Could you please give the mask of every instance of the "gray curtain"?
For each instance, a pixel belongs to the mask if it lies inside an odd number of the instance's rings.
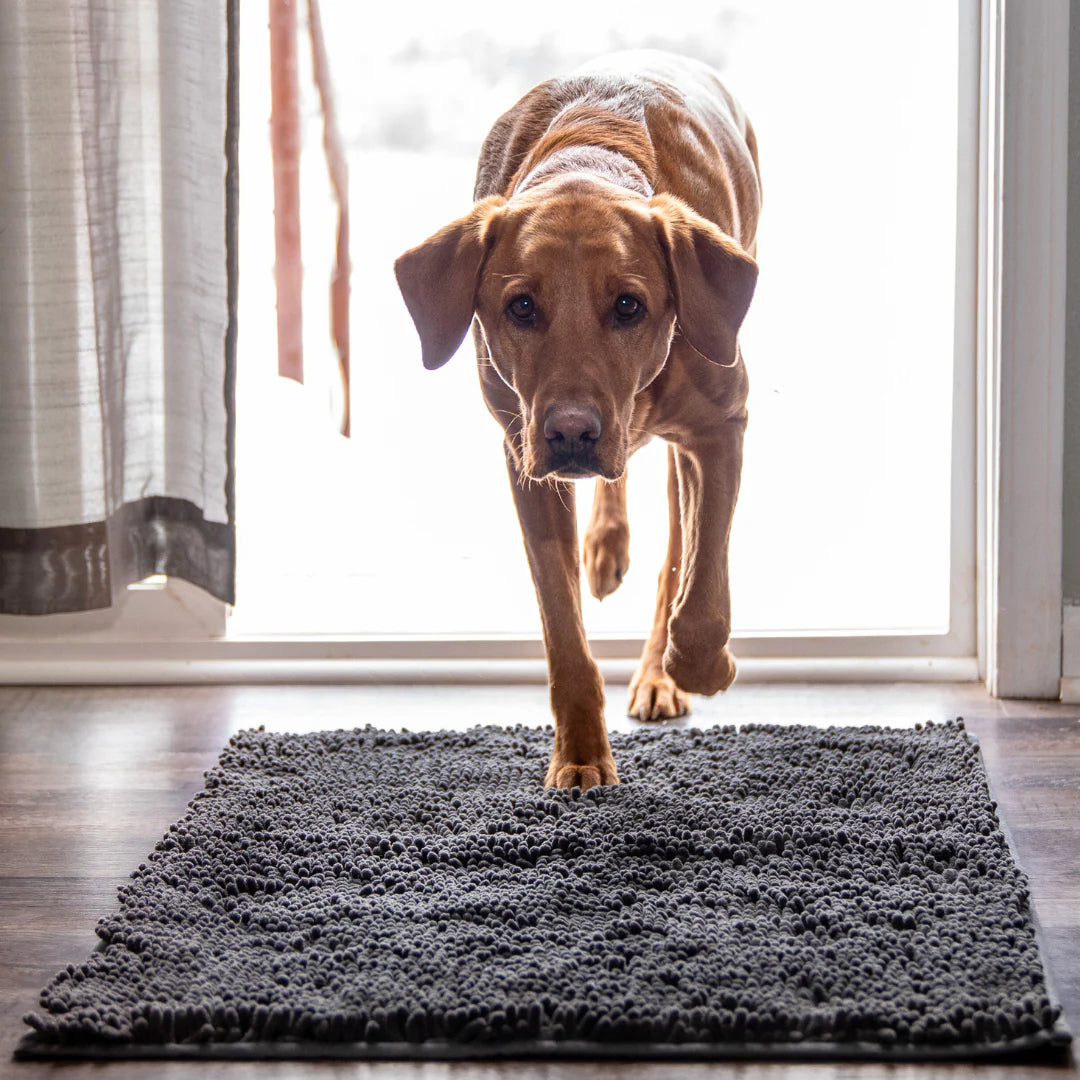
[[[234,409],[237,191],[237,0],[0,0],[0,613],[33,615],[107,607],[132,582],[154,573],[181,576],[231,604],[234,598]]]

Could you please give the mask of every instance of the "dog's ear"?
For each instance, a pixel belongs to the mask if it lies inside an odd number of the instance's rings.
[[[758,274],[757,264],[732,238],[680,200],[667,194],[659,194],[650,199],[650,207],[668,268],[679,328],[690,345],[707,359],[722,366],[733,366],[737,360],[737,334],[753,296]]]
[[[493,227],[507,200],[497,194],[478,202],[470,213],[441,229],[422,244],[409,250],[395,261],[395,273],[399,287],[421,340],[423,365],[430,370],[444,365],[461,345],[473,318],[479,273],[486,253],[493,238]]]

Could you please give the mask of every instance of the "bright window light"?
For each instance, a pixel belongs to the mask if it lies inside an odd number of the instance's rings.
[[[541,26],[494,3],[384,5],[376,22],[363,4],[323,0],[323,18],[351,170],[353,438],[337,436],[331,416],[333,361],[326,314],[335,214],[321,155],[322,130],[309,70],[302,69],[304,132],[305,386],[276,376],[268,55],[264,7],[242,7],[242,190],[237,472],[239,583],[231,634],[538,635],[540,624],[495,424],[480,397],[471,338],[445,368],[429,373],[391,271],[394,258],[469,208],[478,147],[494,119],[536,83],[614,48],[648,46],[692,54],[712,63],[746,108],[758,135],[764,191],[758,291],[741,335],[751,386],[742,486],[731,543],[732,610],[736,633],[942,633],[948,628],[957,146],[958,35],[956,6],[928,0],[902,4],[742,0],[703,7],[696,0],[604,6],[549,0]],[[664,446],[655,442],[633,458],[629,466],[630,570],[620,590],[600,604],[583,591],[589,633],[636,636],[648,633],[667,530]],[[591,505],[593,481],[576,484],[581,532]]]

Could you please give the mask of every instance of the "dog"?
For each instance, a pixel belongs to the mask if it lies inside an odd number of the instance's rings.
[[[630,716],[654,720],[686,714],[688,693],[714,694],[731,686],[737,669],[730,650],[729,533],[740,481],[748,380],[737,336],[757,284],[756,234],[762,202],[756,136],[744,112],[711,68],[699,61],[651,50],[613,54],[534,88],[496,121],[481,148],[472,210],[395,260],[395,276],[420,340],[425,368],[446,364],[472,327],[484,401],[502,428],[510,481],[542,619],[556,734],[545,786],[564,788],[617,784],[618,774],[605,728],[603,682],[583,630],[573,479],[598,478],[582,552],[591,593],[601,599],[619,586],[629,565],[625,483],[628,457],[655,436],[667,441],[669,544],[660,573],[653,626],[630,689]]]

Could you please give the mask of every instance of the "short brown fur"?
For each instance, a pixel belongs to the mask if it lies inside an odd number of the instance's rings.
[[[637,165],[642,171],[649,184],[654,186],[657,167],[655,154],[647,133],[640,123],[612,115],[610,111],[599,106],[581,102],[568,107],[561,112],[532,147],[511,181],[512,189],[518,187],[533,169],[560,151],[571,148],[587,146],[601,148],[622,156]]]
[[[705,65],[660,52],[608,57],[576,75],[539,85],[496,122],[481,151],[473,210],[397,260],[395,270],[430,368],[449,360],[472,323],[484,402],[503,428],[511,486],[540,606],[556,727],[547,785],[585,788],[619,781],[604,725],[602,680],[588,648],[581,615],[579,561],[572,478],[597,475],[593,509],[583,547],[589,589],[600,599],[618,587],[630,566],[624,480],[629,456],[656,435],[668,442],[669,545],[659,577],[654,624],[630,691],[630,713],[644,720],[682,715],[690,692],[712,694],[729,687],[737,671],[728,646],[730,624],[727,547],[740,478],[748,383],[737,335],[756,283],[755,242],[761,195],[755,134],[739,106]]]

